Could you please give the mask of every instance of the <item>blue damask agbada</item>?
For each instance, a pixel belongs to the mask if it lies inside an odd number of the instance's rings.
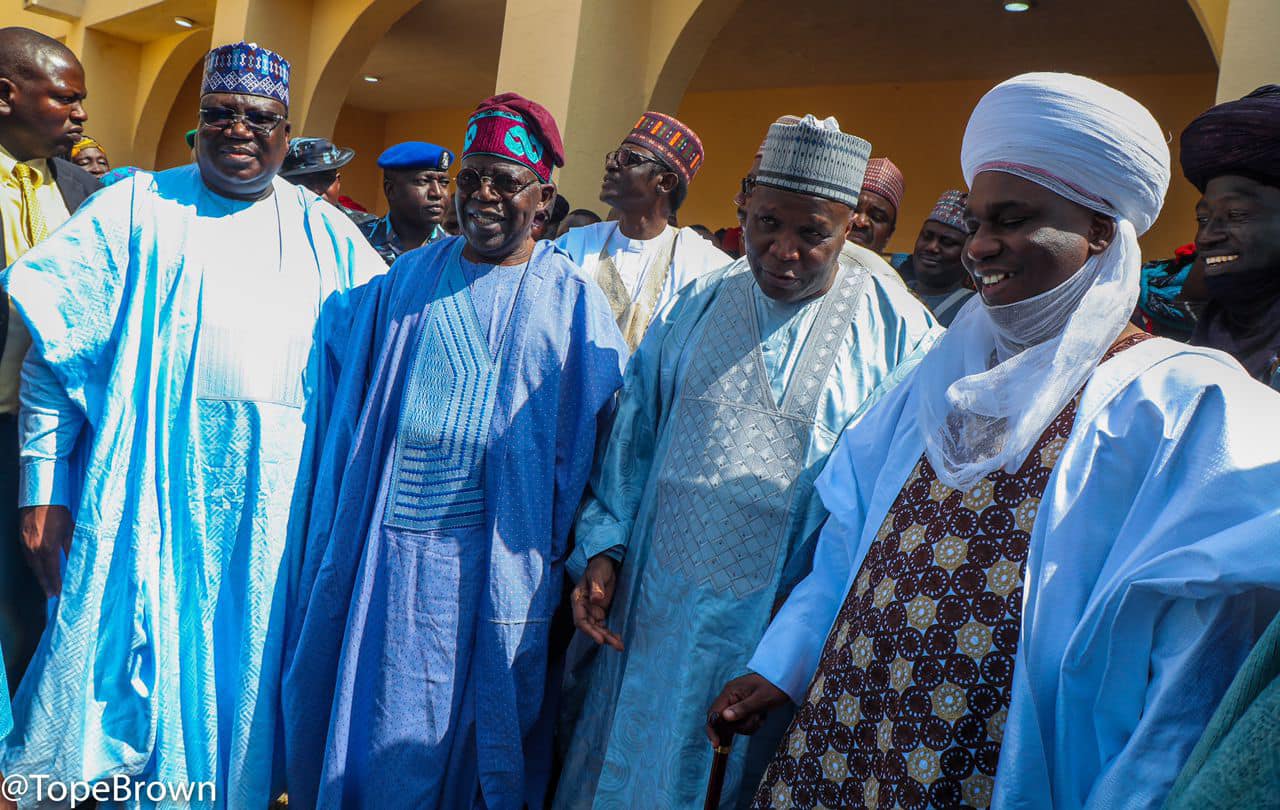
[[[627,350],[602,294],[560,250],[542,241],[525,267],[473,264],[462,258],[463,239],[454,237],[408,253],[366,295],[350,341],[313,507],[305,559],[296,577],[303,607],[290,621],[292,655],[285,681],[286,735],[290,800],[304,807],[541,808],[550,773],[551,702],[543,703],[554,677],[548,663],[548,628],[560,596],[569,532],[589,471],[597,430],[608,422]]]

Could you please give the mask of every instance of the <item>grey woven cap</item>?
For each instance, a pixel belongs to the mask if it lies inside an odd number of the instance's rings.
[[[764,144],[761,162],[756,178],[757,183],[789,191],[829,199],[856,208],[872,145],[867,141],[835,129],[824,128],[811,116],[807,116],[798,124],[771,124]]]

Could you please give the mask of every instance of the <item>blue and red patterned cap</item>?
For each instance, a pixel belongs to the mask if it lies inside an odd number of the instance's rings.
[[[241,42],[212,49],[206,56],[204,76],[200,94],[223,93],[253,95],[280,101],[287,109],[289,105],[289,89],[290,63],[283,57],[254,43]]]
[[[704,152],[702,142],[694,131],[686,125],[673,117],[656,111],[646,111],[637,122],[630,133],[624,139],[624,143],[632,143],[649,149],[677,173],[687,187],[704,161]]]
[[[964,209],[967,202],[967,193],[957,189],[953,189],[944,192],[939,198],[926,221],[935,221],[964,232],[966,228],[964,220]]]

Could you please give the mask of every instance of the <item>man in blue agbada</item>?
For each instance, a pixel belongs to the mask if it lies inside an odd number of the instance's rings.
[[[49,775],[53,780],[104,780],[120,774],[167,784],[213,783],[217,806],[264,807],[270,799],[284,634],[280,576],[294,497],[309,494],[317,429],[328,409],[332,365],[323,349],[343,334],[346,291],[386,267],[344,215],[276,176],[288,145],[288,62],[268,50],[243,43],[216,48],[206,57],[196,164],[158,173],[140,172],[96,194],[58,231],[9,268],[3,281],[34,338],[24,371],[22,414],[23,505],[36,515],[45,554],[67,553],[61,591],[44,637],[15,697],[13,732],[0,751],[0,772]]]
[[[806,573],[825,512],[812,487],[839,433],[916,364],[939,333],[933,319],[887,268],[840,256],[852,223],[871,144],[839,130],[836,120],[807,117],[798,123],[772,125],[745,211],[746,257],[691,284],[649,332],[632,360],[617,417],[577,529],[571,568],[580,581],[572,596],[576,624],[583,632],[575,641],[565,727],[568,752],[554,806],[687,808],[701,805],[712,754],[703,733],[706,709],[725,678],[741,674],[776,605]],[[749,791],[772,746],[761,737],[758,752],[745,745],[730,760],[723,801],[731,807],[742,789]]]
[[[482,102],[469,122],[455,201],[463,233],[409,252],[363,298],[346,356],[312,512],[300,590],[304,602],[289,631],[299,637],[285,680],[285,719],[290,801],[304,807],[542,808],[549,778],[556,667],[548,662],[548,629],[560,595],[569,534],[587,480],[598,433],[606,429],[628,351],[603,292],[553,244],[531,238],[535,215],[553,203],[552,167],[564,163],[556,122],[541,106],[512,93]]]

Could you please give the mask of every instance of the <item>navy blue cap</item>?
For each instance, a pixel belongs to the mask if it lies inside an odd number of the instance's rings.
[[[383,169],[428,169],[442,171],[447,170],[454,160],[454,155],[449,150],[433,144],[417,141],[410,141],[394,145],[383,152],[378,158],[377,165]]]

